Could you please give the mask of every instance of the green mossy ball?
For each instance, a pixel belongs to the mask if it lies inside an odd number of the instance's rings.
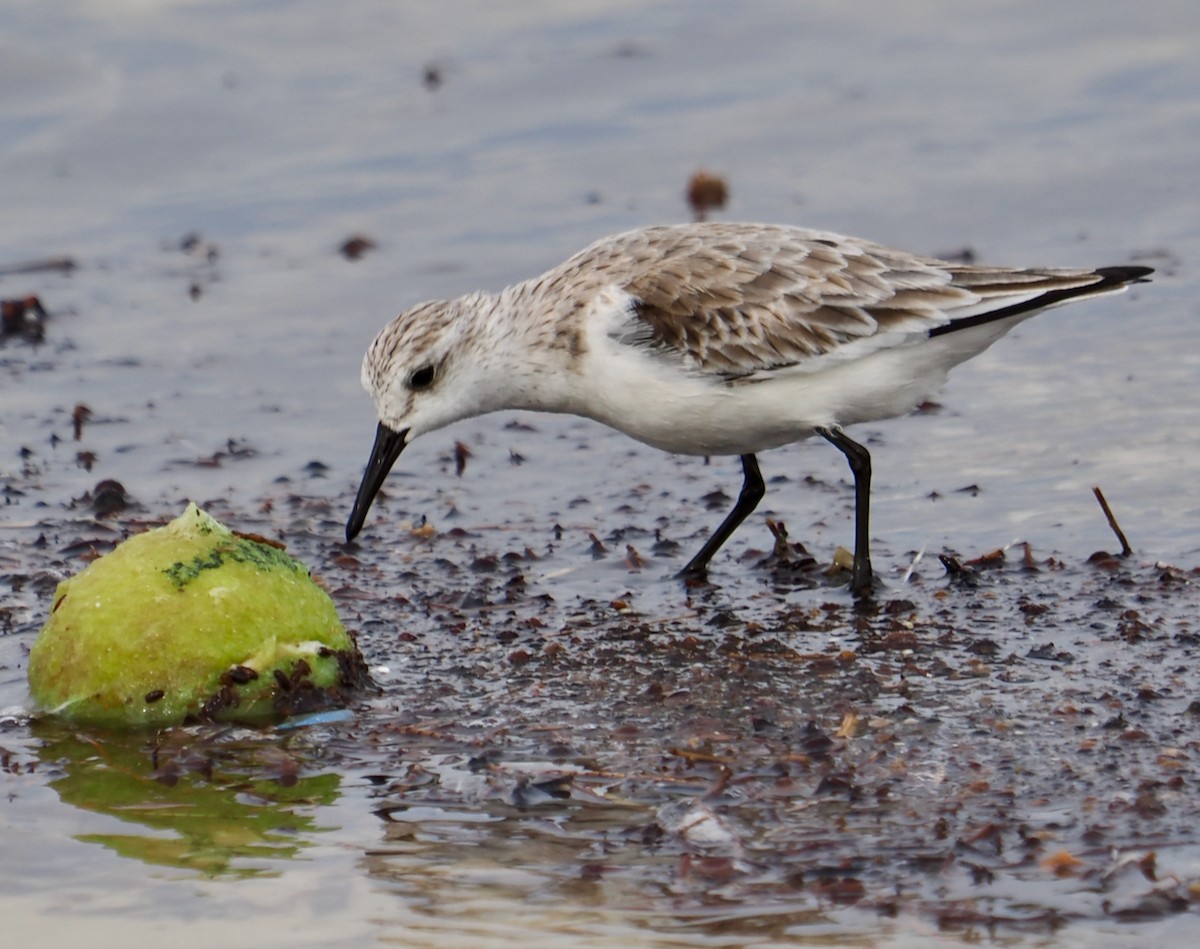
[[[50,616],[34,644],[28,665],[31,695],[43,708],[72,720],[97,724],[164,726],[195,719],[256,720],[344,703],[345,692],[367,681],[360,653],[341,623],[330,597],[312,581],[306,568],[281,549],[235,533],[192,504],[173,522],[130,538],[57,587]]]

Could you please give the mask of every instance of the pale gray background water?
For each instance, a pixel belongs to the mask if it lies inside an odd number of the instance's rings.
[[[1200,12],[1187,0],[1053,4],[1031,2],[803,3],[615,2],[259,3],[10,0],[0,8],[0,265],[67,253],[81,265],[79,274],[0,277],[3,297],[36,292],[55,315],[43,350],[0,349],[0,473],[16,472],[22,445],[46,459],[46,502],[82,495],[101,476],[117,477],[155,513],[183,497],[255,497],[314,458],[329,466],[325,481],[304,487],[348,505],[375,423],[356,376],[365,343],[395,311],[420,299],[503,285],[539,272],[600,235],[639,225],[685,219],[684,182],[700,166],[726,175],[733,194],[724,218],[800,222],[935,254],[971,246],[983,260],[1018,264],[1107,265],[1140,258],[1161,270],[1155,282],[1131,294],[1057,311],[1030,322],[954,377],[940,414],[877,425],[875,535],[886,539],[893,566],[922,545],[978,551],[1016,539],[1079,556],[1113,543],[1089,492],[1102,484],[1143,557],[1194,562],[1200,521],[1196,261],[1200,254]],[[42,890],[5,903],[5,920],[29,944],[58,945],[69,931],[144,942],[188,919],[185,941],[239,944],[218,918],[252,910],[303,945],[380,935],[405,945],[406,906],[359,874],[359,855],[338,841],[369,839],[375,821],[345,799],[320,818],[347,830],[275,879],[232,885],[154,875],[101,849],[61,843],[79,817],[34,783],[4,809],[0,878],[40,878]],[[599,492],[611,456],[632,484],[695,476],[695,494],[737,485],[734,465],[678,464],[583,422],[538,419],[538,434],[500,436],[503,418],[476,420],[412,446],[400,467],[409,484],[442,476],[437,459],[458,438],[476,453],[454,500],[470,522],[518,521],[552,498]],[[764,473],[794,476],[769,502],[792,525],[822,520],[828,503],[794,482],[806,472],[835,483],[843,477],[841,456],[813,443],[764,456]],[[91,474],[55,460],[47,441],[77,401],[96,412],[85,443],[109,466]],[[476,930],[478,943],[544,928],[550,944],[577,945],[553,915],[524,918],[500,896]],[[176,462],[214,453],[230,438],[245,439],[261,453],[218,476]],[[175,248],[190,231],[220,247],[212,268]],[[361,231],[380,246],[356,264],[336,255],[340,240]],[[823,540],[846,542],[850,526],[840,505]],[[599,504],[585,515],[601,525],[615,514]],[[421,82],[428,65],[442,77],[435,90]],[[587,438],[587,464],[566,447]],[[529,460],[517,469],[506,462],[514,446]],[[983,488],[978,498],[951,493],[969,483]],[[630,940],[615,922],[611,942]]]

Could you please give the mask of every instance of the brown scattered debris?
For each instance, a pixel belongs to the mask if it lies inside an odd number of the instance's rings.
[[[57,549],[61,555],[71,558],[79,558],[86,562],[90,562],[115,548],[121,539],[114,534],[108,537],[77,537]]]
[[[710,211],[723,209],[728,199],[728,187],[724,178],[703,170],[698,170],[689,179],[686,192],[687,201],[697,222],[705,221]]]
[[[280,550],[286,550],[286,544],[281,541],[267,537],[257,533],[232,530],[231,532],[237,537]]]
[[[11,337],[18,337],[33,343],[43,341],[45,332],[45,321],[48,315],[38,297],[32,295],[19,299],[8,299],[0,301],[0,339]]]
[[[89,451],[81,451],[76,453],[76,462],[77,466],[82,468],[86,471],[90,472],[98,460],[98,456],[95,452]]]
[[[968,561],[966,566],[977,569],[1003,566],[1005,562],[1005,551],[1002,547],[983,554]]]
[[[589,538],[591,542],[591,554],[594,559],[601,559],[607,556],[607,550],[603,543],[595,533],[589,533]]]
[[[368,252],[376,249],[376,243],[370,238],[363,235],[353,235],[345,240],[339,247],[339,251],[345,259],[352,261],[360,259]]]
[[[1081,860],[1066,850],[1061,850],[1043,858],[1040,865],[1045,870],[1057,876],[1062,877],[1074,875],[1083,869],[1086,865]]]
[[[734,764],[733,758],[715,755],[709,752],[677,747],[667,747],[664,753],[679,757],[692,763],[711,763],[721,765]]]
[[[82,403],[77,403],[72,412],[73,435],[74,441],[80,441],[82,437],[84,423],[91,418],[92,412],[88,406]]]
[[[1100,488],[1097,486],[1092,488],[1095,496],[1103,511],[1109,525],[1121,545],[1121,557],[1127,557],[1132,554],[1133,550],[1118,523]]]
[[[124,511],[128,507],[129,499],[126,491],[121,483],[112,479],[106,479],[97,483],[90,496],[91,506],[97,518],[108,517]]]
[[[766,523],[774,542],[771,552],[764,557],[757,560],[756,565],[759,569],[768,569],[780,580],[791,578],[811,572],[816,567],[816,562],[802,543],[789,541],[787,528],[783,522],[768,518]]]
[[[461,441],[454,442],[454,453],[455,473],[457,477],[461,477],[466,469],[467,460],[473,455],[468,447]]]
[[[772,555],[778,560],[784,562],[789,561],[788,536],[785,524],[781,521],[775,521],[768,518],[767,523],[768,530],[772,535],[774,541]]]
[[[1105,550],[1101,550],[1093,553],[1087,558],[1086,562],[1102,570],[1115,573],[1121,569],[1121,561],[1109,552]]]
[[[371,858],[382,877],[411,880],[412,809],[426,804],[461,813],[469,836],[508,859],[527,846],[571,844],[563,860],[546,860],[546,875],[583,891],[634,871],[656,888],[640,903],[652,913],[676,913],[682,899],[700,914],[719,885],[718,931],[735,941],[746,933],[726,922],[726,910],[778,904],[817,921],[853,905],[889,919],[902,912],[921,927],[1020,940],[1033,932],[1068,942],[1106,915],[1128,927],[1196,909],[1200,885],[1185,858],[1194,838],[1195,731],[1200,699],[1187,673],[1200,633],[1194,606],[1200,583],[1162,584],[1160,567],[1122,562],[1120,583],[1074,562],[1039,561],[1040,573],[1026,572],[1027,546],[1009,556],[961,554],[980,566],[976,588],[918,582],[861,613],[842,595],[799,596],[738,559],[704,592],[648,583],[595,587],[615,571],[595,570],[582,597],[559,575],[552,584],[524,571],[526,530],[447,531],[419,555],[365,546],[352,557],[328,540],[328,499],[280,498],[259,529],[285,537],[329,577],[339,608],[362,624],[369,656],[412,655],[423,671],[390,683],[350,728],[322,723],[312,742],[281,743],[202,725],[157,737],[151,782],[206,785],[269,796],[269,783],[306,787],[294,800],[313,802],[328,772],[348,773],[369,789],[382,837]],[[576,564],[588,527],[548,518],[536,531],[545,574]],[[302,669],[263,681],[289,712],[316,707],[316,696]],[[691,526],[671,515],[650,532],[601,534],[612,564],[635,543]],[[58,750],[41,760],[79,773],[116,770],[88,747],[77,762]],[[208,711],[217,714],[253,669],[230,665]],[[89,528],[114,534],[131,525],[110,521]],[[130,747],[145,757],[145,738]]]
[[[660,529],[655,529],[654,542],[651,549],[655,556],[670,557],[674,557],[678,556],[682,548],[680,543],[670,538],[663,536]]]

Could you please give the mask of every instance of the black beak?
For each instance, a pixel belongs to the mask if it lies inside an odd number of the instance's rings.
[[[384,482],[394,463],[406,445],[408,430],[396,432],[379,423],[370,458],[362,479],[346,529],[347,542],[352,541],[362,528],[371,504]]]

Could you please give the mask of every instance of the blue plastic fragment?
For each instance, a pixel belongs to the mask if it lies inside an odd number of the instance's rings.
[[[332,724],[354,720],[354,712],[348,709],[335,709],[298,715],[288,719],[276,726],[276,730],[282,731],[291,730],[318,725]]]

